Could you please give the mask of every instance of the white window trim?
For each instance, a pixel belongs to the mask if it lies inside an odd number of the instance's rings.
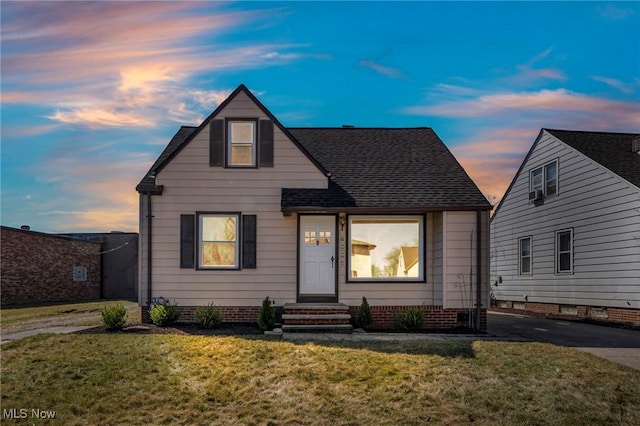
[[[348,260],[347,271],[347,282],[404,282],[425,283],[425,273],[426,269],[424,252],[425,252],[425,215],[395,215],[391,214],[383,215],[349,215],[348,220],[348,242],[346,250]],[[365,218],[373,220],[378,219],[417,219],[419,224],[419,240],[418,244],[419,258],[419,277],[351,277],[352,250],[351,243],[351,229],[353,218]]]
[[[550,197],[557,197],[559,193],[559,163],[558,158],[541,166],[533,168],[529,172],[529,190],[530,192],[534,191],[534,187],[533,176],[534,172],[540,170],[542,177],[542,190],[545,198]],[[555,194],[549,196],[547,193],[547,187],[546,170],[548,166],[553,165],[551,164],[555,164],[556,171]]]
[[[533,271],[533,243],[532,236],[527,236],[525,237],[518,238],[518,245],[517,249],[518,259],[518,276],[531,276]],[[530,252],[528,256],[530,260],[529,265],[529,272],[522,272],[522,261],[523,257],[521,247],[521,241],[526,240],[527,238],[529,241],[529,250]]]
[[[198,229],[197,234],[198,242],[197,253],[198,251],[197,269],[206,270],[236,270],[240,269],[240,246],[241,244],[240,227],[241,214],[237,213],[200,213],[197,215],[198,223]],[[234,265],[223,266],[225,265],[217,266],[213,266],[203,265],[203,243],[208,241],[203,241],[203,237],[202,233],[203,229],[203,219],[207,217],[234,217],[236,220],[236,230],[235,234],[236,238],[235,242],[234,259]]]
[[[573,274],[574,270],[574,237],[573,228],[564,229],[555,231],[554,257],[555,259],[555,274],[562,275],[569,274]],[[570,234],[570,248],[568,252],[560,252],[559,235],[567,232]],[[560,270],[560,254],[569,252],[570,260],[570,270]]]
[[[257,120],[253,119],[229,119],[227,122],[226,142],[227,162],[227,167],[246,168],[255,168],[257,165]],[[244,146],[251,146],[251,164],[234,164],[232,161],[232,147],[234,144],[232,142],[232,125],[237,123],[248,123],[252,124],[253,130],[253,140],[251,144],[247,143],[237,143],[234,145]]]

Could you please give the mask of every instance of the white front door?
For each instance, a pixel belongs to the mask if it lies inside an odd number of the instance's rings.
[[[336,295],[336,288],[335,283],[337,262],[335,248],[336,235],[335,228],[335,216],[324,215],[320,216],[310,216],[302,215],[300,219],[299,245],[300,249],[299,272],[299,293],[301,297],[312,296],[326,297]]]

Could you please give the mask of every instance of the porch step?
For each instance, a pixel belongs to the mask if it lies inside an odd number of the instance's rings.
[[[330,325],[332,324],[322,325],[321,324],[315,325],[295,324],[291,325],[285,324],[282,327],[283,332],[314,333],[324,332],[331,333],[341,333],[348,334],[352,333],[353,327],[349,324],[338,324]]]
[[[350,333],[352,329],[350,322],[351,318],[348,306],[340,303],[288,303],[284,305],[282,317],[282,327],[283,331],[296,332],[329,332]]]

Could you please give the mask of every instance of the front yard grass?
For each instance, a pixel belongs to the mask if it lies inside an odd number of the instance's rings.
[[[130,323],[140,322],[140,309],[136,302],[124,301],[104,300],[102,301],[83,302],[27,307],[13,307],[0,309],[0,325],[2,333],[10,333],[51,326],[97,326],[102,325],[101,312],[104,307],[122,303],[128,311],[128,319]]]
[[[108,424],[137,425],[160,424],[332,425],[407,424],[565,424],[640,425],[640,372],[570,349],[547,344],[481,341],[411,342],[310,343],[301,344],[252,338],[171,335],[83,334],[79,335],[41,335],[2,345],[1,388],[2,409],[55,410],[57,418],[49,424]],[[2,424],[11,424],[6,417]]]

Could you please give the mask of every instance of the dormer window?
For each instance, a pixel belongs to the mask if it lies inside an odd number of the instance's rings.
[[[554,161],[530,171],[530,200],[535,201],[539,199],[537,194],[541,194],[545,198],[557,195],[558,191],[558,161],[554,159]]]
[[[256,142],[257,136],[256,127],[256,121],[252,120],[228,120],[227,139],[227,155],[228,153],[227,163],[229,166],[252,167],[256,167]]]

